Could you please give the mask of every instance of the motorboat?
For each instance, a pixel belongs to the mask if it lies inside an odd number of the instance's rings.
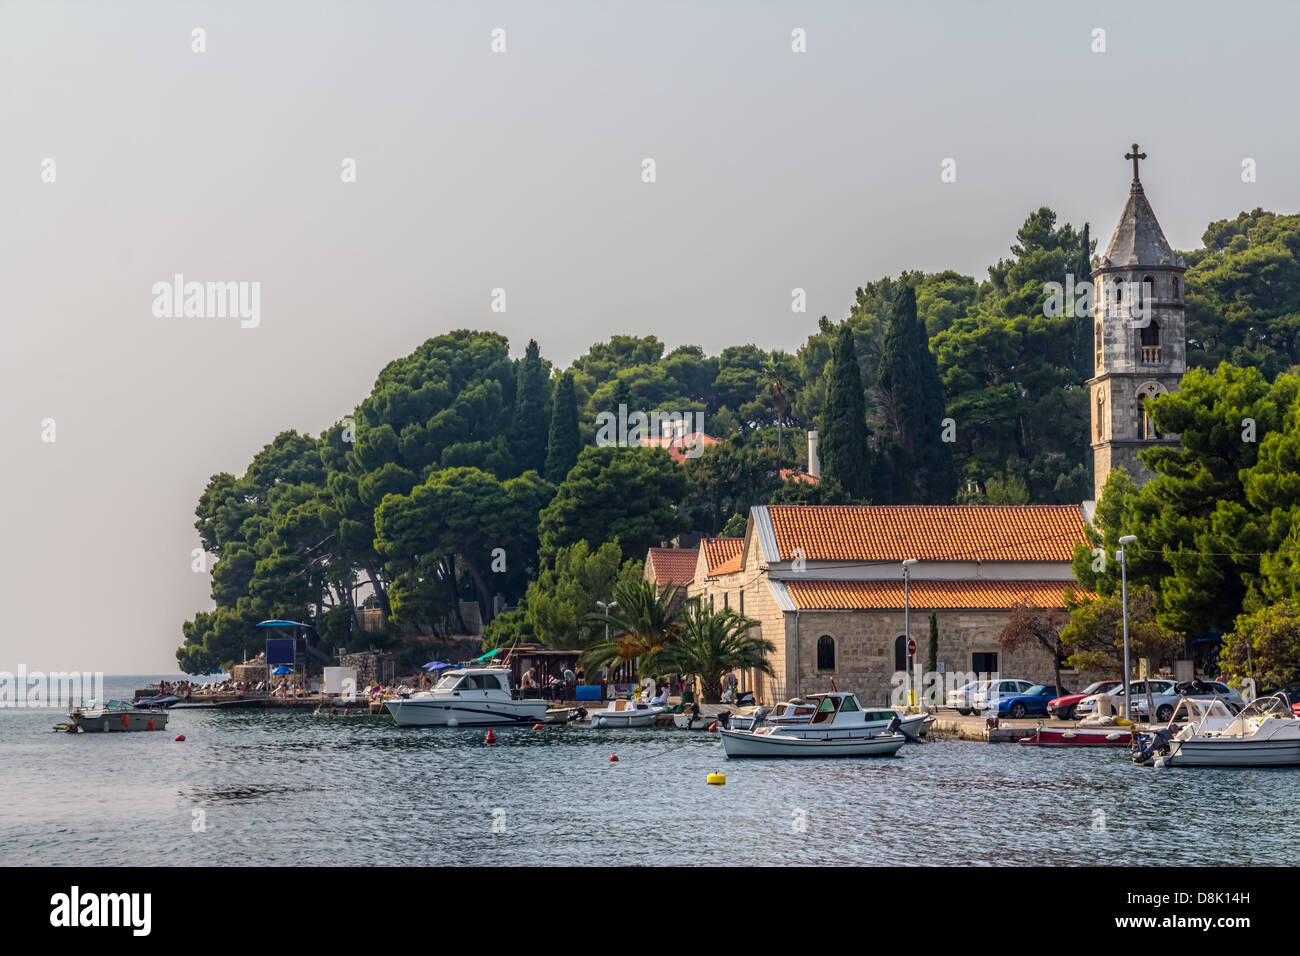
[[[1030,735],[1019,739],[1018,744],[1033,746],[1129,746],[1132,742],[1132,726],[1117,725],[1077,726],[1072,728],[1050,727],[1041,725]]]
[[[1286,694],[1258,698],[1235,715],[1221,698],[1208,700],[1184,697],[1179,702],[1169,726],[1148,734],[1138,734],[1144,747],[1133,757],[1136,763],[1157,766],[1300,766],[1300,718],[1296,718]]]
[[[155,695],[148,697],[140,698],[135,701],[135,706],[140,708],[149,709],[163,709],[168,708],[180,702],[180,698],[175,695]]]
[[[919,742],[936,719],[928,713],[906,714],[895,708],[875,708],[861,711],[866,729],[884,731],[897,718],[899,731],[912,742]],[[738,729],[755,729],[759,727],[785,727],[808,725],[817,713],[819,702],[812,699],[797,698],[776,705],[769,711],[759,708],[761,717],[755,726],[750,728],[738,727],[733,717],[730,725]]]
[[[609,701],[605,709],[590,711],[590,727],[617,728],[644,727],[653,725],[660,714],[665,710],[663,706],[640,700],[613,699]]]
[[[165,730],[169,714],[164,710],[155,710],[138,707],[129,702],[115,699],[98,708],[93,700],[85,707],[74,708],[67,713],[70,721],[67,732],[124,732]]]
[[[384,699],[383,704],[398,726],[488,727],[543,723],[548,707],[547,701],[539,699],[517,699],[512,691],[509,671],[499,668],[462,668],[446,671],[432,690],[414,693],[407,697]]]
[[[726,755],[730,757],[799,757],[884,756],[896,754],[908,739],[897,730],[900,722],[896,713],[884,728],[880,727],[875,711],[863,710],[855,694],[842,692],[811,695],[806,700],[815,709],[808,723],[787,722],[761,726],[751,730],[720,730]]]
[[[673,724],[677,729],[690,730],[707,730],[718,719],[706,717],[696,712],[689,711],[673,714]]]

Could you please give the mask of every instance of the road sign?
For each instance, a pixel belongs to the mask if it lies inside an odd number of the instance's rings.
[[[907,645],[907,651],[909,656],[915,656],[916,650],[916,644],[913,639],[909,639]]]

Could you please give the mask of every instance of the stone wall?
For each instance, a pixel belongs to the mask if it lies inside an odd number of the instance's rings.
[[[358,652],[339,656],[339,666],[352,668],[356,671],[358,690],[368,686],[372,680],[384,683],[392,677],[394,656],[387,652]]]

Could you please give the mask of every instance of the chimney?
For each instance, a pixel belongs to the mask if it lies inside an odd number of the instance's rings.
[[[820,478],[820,462],[818,456],[818,433],[815,429],[808,432],[808,458],[807,473],[813,477]]]

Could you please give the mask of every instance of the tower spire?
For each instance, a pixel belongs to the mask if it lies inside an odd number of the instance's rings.
[[[1139,167],[1139,160],[1143,160],[1147,158],[1147,154],[1139,151],[1138,143],[1133,143],[1131,152],[1125,154],[1124,158],[1133,160],[1133,185],[1140,188]]]

